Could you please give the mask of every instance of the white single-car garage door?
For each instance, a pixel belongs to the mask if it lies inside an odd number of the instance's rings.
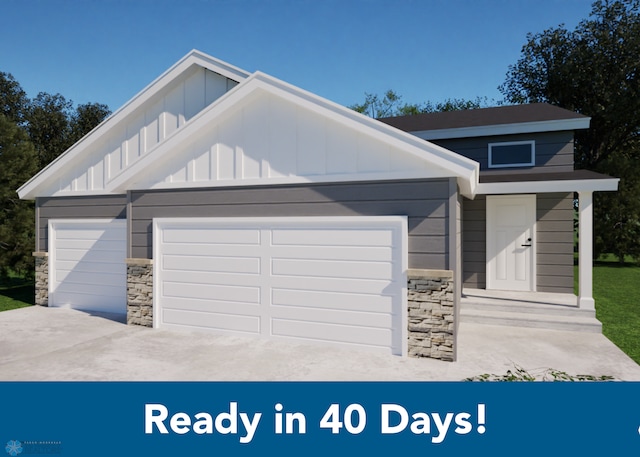
[[[386,217],[208,218],[154,219],[154,326],[206,329],[226,333],[293,339],[359,347],[399,354],[406,354],[406,279],[407,225],[405,216]]]
[[[69,307],[83,310],[126,314],[126,221],[121,219],[99,220],[83,219],[85,220],[49,220],[49,306]]]

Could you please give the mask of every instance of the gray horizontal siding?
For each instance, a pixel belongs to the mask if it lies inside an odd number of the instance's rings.
[[[573,171],[574,155],[573,132],[549,132],[547,133],[538,133],[474,138],[445,140],[437,140],[432,142],[479,162],[482,171],[490,170],[494,173],[510,173],[540,171]],[[492,143],[512,141],[528,141],[535,140],[535,153],[536,161],[534,167],[515,168],[493,169],[488,169],[488,144]]]
[[[409,246],[409,268],[449,269],[449,252],[448,205],[451,189],[449,179],[377,182],[223,188],[141,191],[131,191],[131,257],[152,258],[152,219],[159,217],[282,217],[305,216],[368,216],[401,215],[408,216]]]
[[[537,290],[544,292],[573,293],[573,230],[573,194],[551,193],[537,195]]]
[[[549,193],[537,195],[536,203],[537,290],[543,292],[573,293],[573,194]],[[474,200],[465,200],[463,207],[463,286],[470,288],[486,288],[486,196],[479,196]]]
[[[486,286],[486,197],[483,195],[479,195],[473,200],[465,199],[463,203],[463,221],[462,248],[463,252],[462,256],[463,260],[463,287],[484,289]]]
[[[121,219],[126,218],[126,211],[127,195],[108,195],[103,196],[59,197],[40,197],[36,199],[37,230],[36,251],[48,251],[48,223],[49,219],[94,219],[102,218],[107,219],[116,218]]]

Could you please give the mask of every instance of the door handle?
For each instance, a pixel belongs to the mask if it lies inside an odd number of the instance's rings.
[[[532,244],[523,244],[520,246],[525,247],[532,247]],[[532,239],[531,237],[526,240],[528,241],[526,242],[531,243]]]

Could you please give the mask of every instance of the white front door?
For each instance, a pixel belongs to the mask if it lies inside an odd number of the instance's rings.
[[[535,245],[536,195],[501,195],[499,196],[487,196],[487,289],[527,291],[535,291],[536,286],[535,269]]]

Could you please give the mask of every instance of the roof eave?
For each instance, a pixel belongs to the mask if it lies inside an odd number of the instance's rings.
[[[543,181],[500,182],[488,183],[479,183],[477,187],[477,193],[487,195],[504,194],[566,192],[595,191],[617,191],[619,182],[619,178],[606,178],[604,179],[551,180]]]
[[[461,138],[506,135],[529,133],[535,133],[557,131],[567,131],[580,130],[589,128],[591,118],[587,117],[581,117],[579,118],[519,123],[502,124],[483,126],[479,126],[432,130],[410,131],[410,133],[420,138],[427,140],[456,139]]]

